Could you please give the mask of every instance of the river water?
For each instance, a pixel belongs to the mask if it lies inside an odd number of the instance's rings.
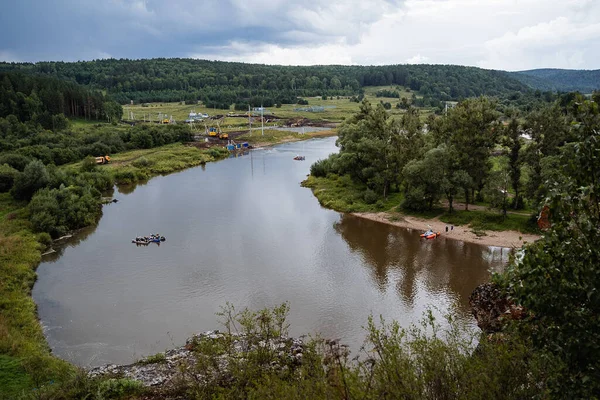
[[[365,337],[364,326],[370,314],[398,320],[403,327],[418,321],[428,307],[469,320],[468,296],[475,287],[489,278],[489,271],[502,268],[507,259],[507,249],[487,247],[439,238],[431,241],[420,241],[417,232],[368,221],[322,208],[310,190],[300,186],[313,162],[337,151],[334,138],[323,138],[255,150],[247,154],[151,180],[145,184],[115,192],[119,202],[104,207],[104,214],[97,227],[85,230],[68,242],[55,254],[45,257],[37,272],[39,276],[32,292],[49,344],[58,356],[82,366],[93,366],[108,363],[130,363],[140,358],[181,344],[194,333],[219,328],[215,313],[226,303],[257,309],[290,301],[290,319],[292,335],[318,332],[329,338],[340,338],[356,352]],[[167,237],[162,245],[136,246],[130,242],[133,237],[155,232]],[[295,154],[306,155],[306,161],[293,161]]]

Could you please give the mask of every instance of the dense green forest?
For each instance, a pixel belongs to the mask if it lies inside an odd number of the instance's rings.
[[[417,106],[439,106],[440,101],[457,100],[480,95],[507,97],[528,92],[528,87],[502,71],[485,70],[480,68],[448,65],[331,66],[281,66],[187,59],[154,59],[146,60],[108,59],[104,60],[73,62],[0,63],[0,71],[16,70],[60,78],[93,88],[106,90],[118,103],[125,104],[132,100],[137,103],[152,102],[186,101],[194,103],[201,99],[208,107],[227,108],[232,104],[242,102],[257,106],[262,102],[295,104],[297,97],[320,96],[357,95],[364,86],[396,85],[408,88],[419,94]]]
[[[567,92],[578,91],[584,93],[590,93],[600,89],[600,70],[577,70],[555,69],[536,69],[534,70],[521,71],[509,73],[510,75],[524,84],[534,89],[544,91]]]
[[[120,105],[109,99],[98,90],[91,90],[75,83],[51,77],[45,77],[20,73],[0,73],[0,118],[5,118],[11,115],[21,122],[30,122],[41,125],[45,129],[62,130],[66,123],[65,117],[83,118],[104,121],[118,120],[123,112]]]

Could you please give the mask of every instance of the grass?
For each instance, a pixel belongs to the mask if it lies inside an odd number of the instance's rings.
[[[230,154],[224,148],[216,147],[205,149],[201,149],[179,143],[175,143],[155,148],[134,150],[111,155],[111,163],[97,167],[108,170],[118,184],[128,184],[146,180],[153,176],[167,174],[225,158]],[[78,162],[60,167],[72,171],[79,171],[83,162]]]
[[[439,216],[440,220],[448,224],[457,225],[467,225],[477,232],[488,231],[500,231],[511,230],[526,233],[538,233],[536,224],[532,223],[529,215],[517,214],[508,214],[505,218],[498,212],[473,210],[471,211],[459,210],[461,211],[455,211],[451,214],[445,213]]]
[[[186,105],[179,102],[164,103],[148,103],[144,105],[123,105],[123,119],[130,120],[130,113],[134,114],[135,120],[142,121],[143,119],[157,121],[159,113],[165,114],[181,123],[187,119],[190,112],[206,113],[211,116],[224,115],[224,119],[219,126],[225,131],[248,129],[248,119],[227,117],[227,113],[245,113],[245,111],[236,111],[231,108],[226,110],[207,108],[200,104],[192,105]],[[294,104],[283,104],[280,108],[274,107],[268,108],[268,114],[273,114],[282,119],[303,118],[318,121],[340,122],[350,117],[359,111],[360,104],[349,100],[348,96],[324,100],[320,97],[308,97],[309,106],[322,106],[326,109],[321,112],[296,111],[297,108],[308,107]],[[398,117],[406,111],[395,108],[400,99],[379,97],[374,96],[378,90],[385,89],[396,90],[396,86],[365,87],[365,98],[373,104],[379,103],[380,101],[392,103],[392,108],[389,112],[391,116]],[[404,88],[400,88],[401,97],[411,98],[412,92]],[[422,107],[421,112],[423,120],[431,113],[431,109]],[[207,126],[216,126],[216,121],[206,120]],[[204,122],[197,124],[199,130],[204,130]],[[266,125],[276,125],[277,121]]]
[[[43,245],[38,242],[38,237],[31,230],[25,203],[15,201],[8,193],[0,194],[0,372],[0,394],[15,398],[35,387],[39,387],[54,379],[60,379],[70,368],[67,363],[51,356],[50,351],[37,318],[36,306],[31,296],[31,290],[36,278],[35,269],[40,262]]]
[[[267,145],[286,142],[305,140],[316,137],[333,136],[337,134],[336,129],[311,132],[307,132],[303,134],[289,131],[281,131],[270,129],[265,131],[263,136],[260,131],[254,131],[240,136],[235,140],[240,141],[245,141],[256,146],[261,145]]]
[[[0,355],[0,399],[3,395],[8,398],[12,397],[15,398],[28,391],[33,385],[30,377],[26,372],[23,367],[21,359],[5,355]]]
[[[393,193],[386,199],[381,199],[372,204],[368,204],[364,198],[366,187],[351,180],[349,176],[344,176],[330,175],[326,178],[318,178],[310,175],[306,180],[302,182],[302,186],[307,187],[312,189],[320,204],[324,207],[343,212],[376,212],[389,210],[400,203],[402,197],[400,193]]]

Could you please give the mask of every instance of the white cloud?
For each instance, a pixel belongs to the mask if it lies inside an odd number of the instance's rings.
[[[516,70],[549,66],[565,68],[581,68],[586,66],[587,49],[597,53],[600,48],[600,23],[578,22],[571,18],[562,16],[547,22],[542,22],[532,26],[523,27],[516,32],[507,32],[503,36],[487,41],[484,45],[486,52],[486,58],[480,62],[481,66],[493,68],[511,69]]]
[[[406,60],[406,63],[409,64],[421,64],[426,63],[429,59],[429,58],[420,54],[418,54]]]
[[[287,48],[270,44],[258,46],[254,46],[239,42],[234,42],[224,48],[215,48],[211,52],[199,54],[189,54],[193,58],[204,58],[213,60],[234,61],[238,61],[243,60],[244,62],[264,64],[295,65],[310,65],[341,64],[348,65],[353,63],[352,60],[345,50],[345,46],[333,44],[328,44],[312,47],[307,47]]]
[[[16,29],[21,25],[0,16],[0,36],[8,38],[7,46],[12,53],[0,53],[6,59],[36,60],[53,53],[39,38],[40,34],[46,35],[47,42],[61,42],[59,57],[66,59],[98,58],[110,55],[129,58],[150,57],[190,57],[278,64],[364,64],[431,63],[473,65],[488,68],[513,70],[543,67],[600,68],[600,0],[565,0],[558,2],[543,0],[315,0],[296,2],[278,0],[64,0],[51,11],[65,20],[64,24],[51,23],[45,12],[26,4],[35,0],[21,0],[22,18],[29,19],[32,12],[38,12],[38,19],[26,33]]]
[[[364,19],[369,23],[353,26],[365,10],[335,4],[328,8],[307,8],[302,12],[295,9],[293,13],[294,26],[310,23],[304,30],[290,30],[283,34],[299,39],[293,44],[266,43],[255,52],[239,51],[241,40],[221,47],[212,57],[230,60],[284,64],[324,64],[328,63],[355,64],[436,63],[474,65],[497,69],[523,69],[541,67],[599,67],[600,56],[590,54],[589,49],[598,50],[597,37],[600,4],[587,0],[569,0],[555,5],[543,0],[488,0],[484,2],[477,0],[408,0],[394,7],[382,5]],[[334,38],[316,46],[321,35]],[[204,57],[201,50],[193,53],[197,57]],[[306,39],[306,44],[302,44],[302,38]]]

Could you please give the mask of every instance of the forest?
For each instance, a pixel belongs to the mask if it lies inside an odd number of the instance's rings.
[[[590,93],[596,90],[600,89],[600,70],[577,70],[555,69],[537,69],[533,70],[511,72],[510,75],[531,88],[543,91],[549,91],[568,92],[579,91],[583,93]]]
[[[362,88],[369,86],[399,85],[419,94],[419,106],[440,107],[440,101],[457,100],[485,95],[522,102],[521,97],[534,96],[534,91],[505,72],[470,67],[447,65],[327,66],[281,66],[187,59],[153,59],[147,60],[107,59],[103,60],[72,62],[0,63],[0,71],[20,71],[67,80],[94,89],[106,90],[111,97],[122,104],[128,104],[132,100],[136,103],[184,101],[194,103],[200,100],[209,107],[228,108],[234,103],[249,102],[255,107],[266,101],[276,104],[295,104],[297,97],[322,96],[348,96],[360,94]],[[536,97],[542,97],[542,93],[537,93]]]

